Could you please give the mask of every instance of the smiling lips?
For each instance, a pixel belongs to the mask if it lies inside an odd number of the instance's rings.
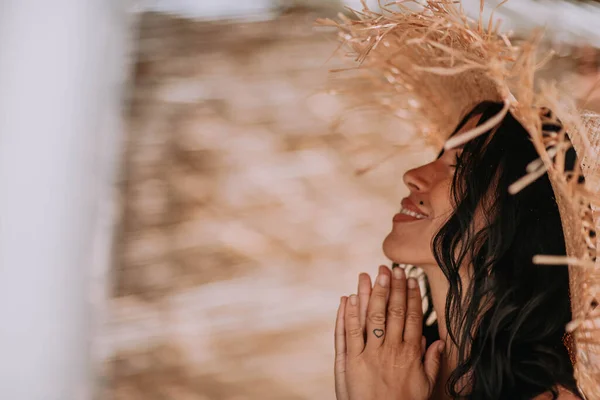
[[[422,214],[418,208],[407,198],[402,200],[402,206],[399,213],[394,216],[393,221],[396,222],[402,222],[415,221],[427,218],[429,215]]]

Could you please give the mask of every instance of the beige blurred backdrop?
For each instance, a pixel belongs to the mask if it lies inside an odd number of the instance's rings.
[[[109,389],[119,399],[332,399],[332,328],[340,295],[352,293],[359,271],[373,271],[385,261],[380,247],[405,191],[401,181],[403,169],[426,158],[421,154],[393,158],[360,177],[354,172],[390,156],[392,144],[403,144],[394,134],[409,129],[396,120],[354,112],[335,128],[333,124],[349,105],[327,91],[328,68],[336,67],[336,61],[327,62],[337,47],[336,36],[311,28],[317,12],[297,7],[270,21],[236,23],[196,22],[150,12],[142,17],[122,181],[123,211],[117,247],[118,258],[110,335],[114,348],[109,367]]]
[[[335,14],[337,4],[328,7],[296,6],[278,10],[273,19],[220,21],[192,20],[161,13],[145,13],[141,15],[134,74],[127,111],[126,143],[119,180],[120,215],[115,248],[116,261],[108,325],[102,334],[107,359],[102,372],[101,398],[158,400],[333,399],[333,324],[340,295],[353,293],[359,271],[374,273],[378,265],[387,262],[380,248],[401,199],[407,192],[401,180],[404,170],[434,158],[434,149],[397,153],[398,146],[419,144],[411,137],[410,128],[395,118],[352,109],[354,101],[328,91],[328,69],[342,66],[332,55],[338,46],[334,33],[312,29],[315,18]],[[598,51],[568,49],[558,66],[544,72],[586,92],[597,76]],[[362,174],[356,172],[375,164],[379,166]]]

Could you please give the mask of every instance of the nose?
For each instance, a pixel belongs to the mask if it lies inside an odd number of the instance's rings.
[[[403,180],[405,184],[410,190],[411,192],[420,193],[428,191],[430,187],[431,183],[431,178],[434,171],[431,171],[430,164],[425,164],[425,165],[415,168],[409,170],[405,172],[403,176]]]

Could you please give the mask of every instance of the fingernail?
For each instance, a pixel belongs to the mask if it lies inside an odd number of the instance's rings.
[[[357,296],[353,294],[349,298],[351,306],[352,305],[356,305],[357,303]]]
[[[412,289],[418,288],[417,287],[418,285],[416,279],[412,278],[411,277],[408,281],[408,287]]]
[[[395,279],[402,279],[404,274],[404,271],[400,268],[394,268],[393,270],[393,274]]]
[[[443,353],[445,346],[445,342],[442,341],[438,346],[438,349],[439,353]]]
[[[383,287],[387,287],[389,283],[389,278],[387,274],[380,274],[377,279],[378,284]]]

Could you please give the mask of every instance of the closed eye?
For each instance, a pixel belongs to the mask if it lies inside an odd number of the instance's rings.
[[[450,165],[450,167],[454,168],[458,167],[457,166],[460,162],[460,155],[457,151],[457,153],[455,153],[455,159],[454,164]]]

